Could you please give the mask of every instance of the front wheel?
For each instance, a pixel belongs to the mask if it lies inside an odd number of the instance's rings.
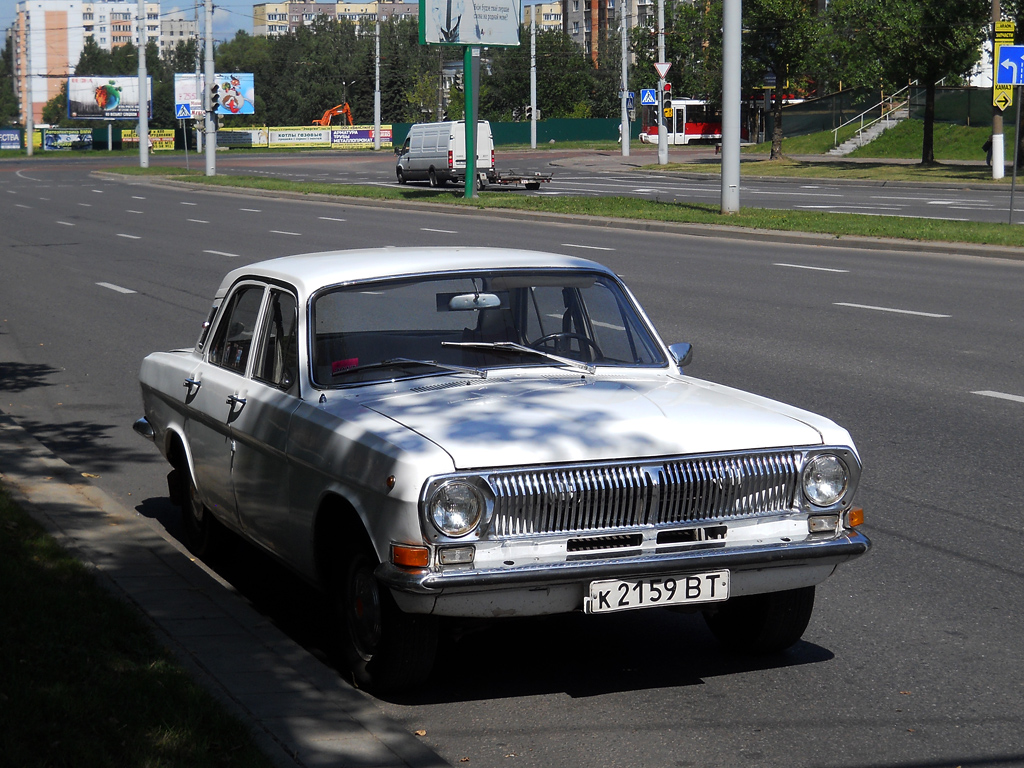
[[[405,177],[403,169],[397,166],[396,171],[397,180],[399,184],[406,184],[407,181]]]
[[[438,636],[437,618],[432,616],[407,614],[399,609],[388,589],[379,582],[373,574],[378,562],[368,543],[351,551],[336,580],[333,596],[340,619],[339,638],[340,650],[357,686],[377,693],[412,687],[423,683],[430,674],[436,652]]]
[[[815,586],[785,591],[737,597],[704,611],[705,621],[712,633],[730,651],[757,655],[776,653],[790,647],[800,639],[807,627],[813,611]]]

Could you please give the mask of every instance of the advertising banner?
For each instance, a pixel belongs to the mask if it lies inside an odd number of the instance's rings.
[[[308,147],[331,148],[331,128],[283,127],[270,127],[269,132],[269,143],[271,147]]]
[[[219,147],[241,147],[245,148],[260,147],[265,148],[269,146],[269,129],[265,127],[259,128],[222,128],[217,131],[217,142]]]
[[[333,148],[364,149],[372,149],[374,142],[374,130],[372,126],[349,126],[331,128],[331,144]],[[391,146],[391,125],[381,125],[381,146]]]
[[[216,112],[220,115],[250,115],[255,113],[254,96],[254,75],[250,73],[228,73],[215,73],[214,81],[219,87],[220,106]],[[202,74],[197,78],[195,73],[175,73],[174,77],[175,99],[175,116],[179,117],[181,105],[188,105],[191,118],[205,115],[204,102],[205,79]]]
[[[12,129],[4,129],[0,131],[0,150],[17,150],[21,149],[21,135],[20,131]]]
[[[419,0],[419,31],[421,44],[442,44],[466,46],[519,46],[520,0]]]
[[[64,129],[43,129],[34,132],[33,141],[33,146],[49,151],[92,150],[92,128],[66,128]]]
[[[166,151],[173,150],[175,141],[174,130],[170,129],[152,129],[148,131],[151,144],[151,148],[155,151]],[[122,146],[126,148],[132,145],[137,145],[139,141],[138,133],[134,130],[121,130]]]
[[[72,77],[68,79],[67,90],[68,117],[74,119],[111,119],[138,120],[139,114],[140,97],[138,77]],[[152,78],[148,79],[149,92],[147,101],[148,113],[152,118]]]

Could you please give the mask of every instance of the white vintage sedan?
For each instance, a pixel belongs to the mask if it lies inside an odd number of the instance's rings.
[[[712,632],[729,648],[751,652],[778,652],[799,640],[812,614],[815,587],[842,563],[866,552],[870,541],[855,529],[864,514],[852,504],[862,465],[849,433],[822,416],[683,374],[691,355],[690,344],[664,345],[633,296],[612,271],[592,261],[532,251],[459,247],[341,251],[279,258],[233,270],[223,280],[194,348],[149,355],[140,373],[145,414],[134,429],[154,441],[171,465],[170,496],[183,510],[186,544],[205,557],[233,530],[331,594],[339,614],[339,651],[359,685],[380,690],[419,683],[428,675],[438,645],[438,618],[524,616],[579,611],[589,614],[667,607],[702,611]]]

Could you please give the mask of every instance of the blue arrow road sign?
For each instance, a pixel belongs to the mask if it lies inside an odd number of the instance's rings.
[[[1024,84],[1024,45],[1000,45],[998,54],[999,60],[996,67],[996,85],[1019,85]]]
[[[176,105],[175,112],[176,119],[189,119],[192,117],[190,104],[181,103]]]
[[[641,89],[641,105],[648,106],[657,106],[656,89]]]

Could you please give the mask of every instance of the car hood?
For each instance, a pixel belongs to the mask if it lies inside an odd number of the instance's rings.
[[[847,433],[825,418],[771,400],[704,381],[661,374],[628,377],[564,375],[494,378],[479,382],[454,379],[363,402],[363,406],[388,417],[433,442],[449,453],[458,469],[581,462],[812,445],[828,442],[850,444]]]

